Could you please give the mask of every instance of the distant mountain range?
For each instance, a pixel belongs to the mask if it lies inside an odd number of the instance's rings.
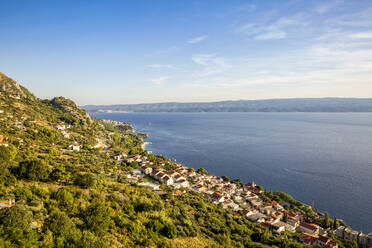
[[[87,105],[82,107],[89,112],[372,112],[372,98],[294,98],[292,99],[280,99],[258,100],[220,101],[222,102],[199,102],[181,103],[177,102],[161,103],[137,104],[102,105]]]

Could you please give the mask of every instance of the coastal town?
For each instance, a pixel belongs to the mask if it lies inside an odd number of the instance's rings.
[[[148,188],[156,194],[166,194],[165,187],[170,187],[174,189],[174,194],[179,195],[183,194],[187,191],[191,191],[203,194],[206,196],[214,203],[242,215],[250,221],[259,224],[263,227],[278,233],[285,232],[295,233],[300,232],[299,241],[305,245],[319,245],[323,247],[337,248],[338,244],[331,237],[336,236],[340,238],[356,242],[365,247],[372,247],[372,233],[366,234],[353,230],[346,226],[342,225],[335,228],[330,228],[326,229],[315,223],[308,222],[306,217],[306,212],[300,209],[291,209],[291,204],[283,200],[280,203],[274,200],[268,201],[264,199],[263,195],[264,191],[254,181],[239,185],[226,178],[208,174],[206,170],[202,169],[196,170],[185,165],[167,160],[152,162],[147,157],[152,153],[148,151],[141,155],[130,155],[123,153],[116,154],[110,158],[114,160],[120,165],[124,166],[134,164],[136,168],[130,170],[118,176],[125,176],[129,182],[141,187]],[[68,130],[72,127],[64,123],[61,123],[55,127],[65,139],[70,139],[70,134]],[[3,209],[13,207],[16,203],[14,199],[6,201],[0,201],[0,210]],[[97,145],[92,147],[107,153],[109,148],[102,140],[97,140]],[[65,151],[79,152],[82,146],[76,142],[72,142]],[[4,136],[0,134],[0,146],[9,146]],[[117,126],[124,125],[121,122],[105,121],[113,125]],[[320,217],[324,217],[321,213],[314,211]],[[146,142],[143,142],[142,147],[143,149]]]
[[[125,154],[119,154],[112,157],[120,163],[131,163],[136,162],[141,167],[125,173],[128,181],[137,185],[151,189],[155,194],[163,194],[162,185],[174,188],[174,194],[178,195],[182,194],[187,190],[205,194],[216,204],[221,204],[222,208],[230,209],[245,216],[251,222],[258,223],[264,227],[278,233],[286,231],[291,233],[300,232],[300,242],[307,245],[327,247],[334,248],[338,247],[337,243],[330,237],[335,234],[337,237],[357,242],[357,243],[366,247],[372,247],[372,233],[368,234],[364,234],[356,231],[344,226],[340,226],[336,229],[325,229],[314,223],[310,223],[306,222],[306,212],[300,209],[294,211],[289,209],[290,204],[284,201],[280,204],[276,201],[265,202],[261,195],[264,191],[252,181],[239,187],[237,184],[214,175],[205,173],[206,171],[189,168],[182,164],[169,161],[162,161],[155,163],[147,160],[147,156],[137,155],[129,156]]]

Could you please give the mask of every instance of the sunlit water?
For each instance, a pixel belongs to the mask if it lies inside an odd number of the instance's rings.
[[[331,216],[343,219],[356,230],[372,233],[372,113],[130,113],[128,114],[93,114],[98,118],[129,122],[135,127],[136,131],[148,133],[151,144],[146,148],[157,154],[161,154],[195,168],[203,167],[209,172],[219,176],[226,175],[232,178],[240,178],[244,181],[254,181],[268,190],[279,190],[289,193],[298,200],[310,204],[313,198],[315,202],[315,207],[323,211],[328,211]]]

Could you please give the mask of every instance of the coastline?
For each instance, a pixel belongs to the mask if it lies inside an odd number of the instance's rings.
[[[142,145],[142,146],[144,149],[145,151],[147,144],[148,146],[148,142],[146,141],[144,141]],[[321,211],[317,210],[317,213],[321,215],[325,213],[323,212],[326,212],[326,209],[321,209],[324,211]],[[308,205],[310,204],[304,204],[301,200],[301,204],[302,202],[305,206],[310,207],[312,207]],[[342,220],[338,218],[339,217],[343,218],[341,217],[343,216],[337,216],[337,218],[337,219],[341,221]],[[288,192],[284,190],[282,190],[285,192]],[[195,168],[196,170],[196,167],[194,167]],[[195,164],[193,165],[195,166]],[[263,185],[265,185],[264,183]]]

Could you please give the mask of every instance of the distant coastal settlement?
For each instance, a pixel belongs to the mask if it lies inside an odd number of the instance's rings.
[[[327,213],[322,213],[314,208],[314,206],[309,206],[294,199],[289,195],[283,192],[278,191],[272,192],[263,190],[263,186],[257,185],[253,182],[243,183],[241,179],[236,179],[232,180],[227,176],[218,177],[207,172],[203,167],[196,170],[179,163],[173,162],[169,159],[161,156],[156,156],[158,159],[154,162],[154,155],[149,151],[145,151],[143,155],[131,155],[120,153],[112,157],[128,169],[124,176],[133,184],[151,189],[154,193],[159,195],[166,194],[164,187],[174,187],[176,196],[183,194],[187,191],[191,191],[206,195],[216,204],[220,205],[224,208],[239,213],[252,222],[261,224],[264,227],[278,233],[286,231],[293,233],[300,232],[299,241],[306,245],[319,245],[325,247],[338,247],[337,239],[345,239],[357,243],[362,246],[367,247],[372,247],[372,233],[366,234],[353,230],[341,219],[331,219]],[[125,125],[115,121],[106,121],[116,126]],[[150,142],[143,142],[142,147],[143,149]]]

